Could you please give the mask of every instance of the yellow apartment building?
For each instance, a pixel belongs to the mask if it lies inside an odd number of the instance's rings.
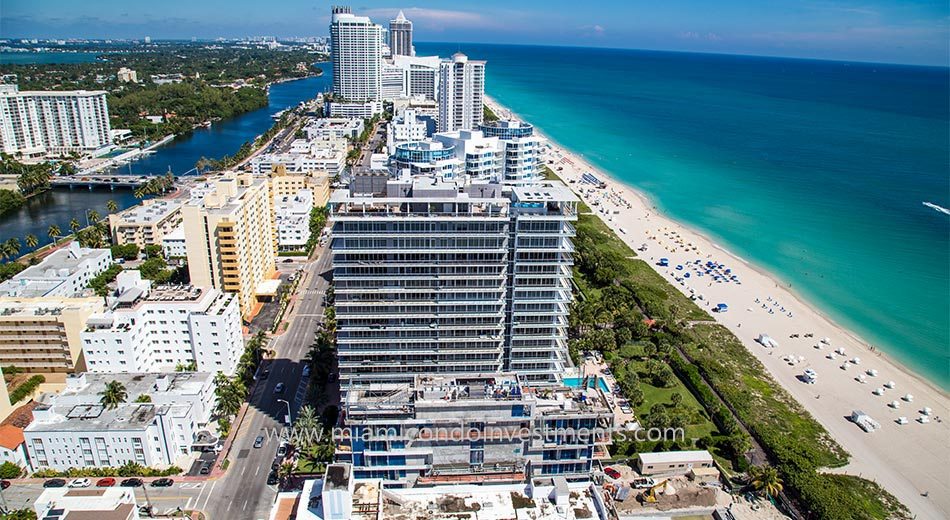
[[[0,298],[0,366],[13,365],[31,373],[68,373],[85,370],[80,333],[84,330],[88,317],[104,310],[103,300],[97,297],[79,298],[46,297],[28,298],[7,298]]]

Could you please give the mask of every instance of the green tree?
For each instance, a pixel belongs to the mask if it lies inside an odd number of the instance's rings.
[[[113,200],[108,200],[106,204],[106,206],[109,212],[112,213],[116,212],[118,209],[118,204]]]
[[[69,227],[73,233],[77,232],[82,226],[78,219],[74,218],[72,218],[69,223]]]
[[[141,394],[135,399],[134,403],[151,403],[152,399],[150,395],[146,394]]]
[[[7,461],[0,465],[0,478],[5,479],[12,479],[17,478],[23,473],[23,469],[16,464],[10,461]]]
[[[36,235],[32,234],[28,234],[24,239],[25,243],[28,248],[35,248],[38,244],[38,239]]]
[[[671,402],[674,407],[678,407],[682,404],[683,400],[683,396],[678,392],[675,392],[670,395]]]
[[[113,409],[117,408],[119,404],[126,402],[128,397],[126,388],[123,384],[115,380],[108,382],[103,391],[98,394],[101,396],[100,403],[108,409]]]
[[[294,463],[290,462],[285,462],[280,465],[278,469],[278,477],[283,481],[287,479],[292,476],[295,469]]]

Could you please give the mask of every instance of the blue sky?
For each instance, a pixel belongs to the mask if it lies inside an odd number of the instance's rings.
[[[950,11],[947,0],[662,0],[521,0],[418,1],[403,5],[386,1],[361,0],[351,4],[355,12],[369,15],[383,24],[401,8],[414,22],[418,41],[433,41],[568,45],[733,53],[939,65],[949,65]],[[0,0],[0,34],[4,37],[57,37],[176,38],[262,35],[291,36],[326,35],[330,3],[296,0],[262,2],[258,0],[164,0],[157,2],[134,0]]]

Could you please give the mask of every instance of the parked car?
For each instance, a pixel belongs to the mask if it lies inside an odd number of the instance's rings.
[[[264,437],[262,436],[258,436],[255,440],[253,446],[256,450],[257,449],[262,447],[264,441]]]
[[[642,489],[651,488],[655,486],[656,482],[653,478],[647,477],[640,477],[642,478],[637,478],[632,481],[632,486],[636,488]]]
[[[11,483],[7,480],[0,480],[0,489],[4,489],[4,490],[10,487]]]
[[[43,483],[44,488],[60,488],[66,486],[66,480],[59,478],[55,478],[47,480]]]
[[[81,488],[90,487],[91,483],[90,479],[86,478],[78,478],[72,480],[68,485],[68,487],[73,488]]]
[[[305,365],[303,369],[303,376],[309,376],[311,372],[311,368],[310,365]]]
[[[274,485],[278,484],[279,480],[276,471],[271,471],[268,475],[267,480],[267,484],[270,485]]]
[[[96,487],[113,487],[116,483],[116,479],[111,477],[108,477],[100,479],[95,483]]]
[[[269,369],[265,369],[261,374],[259,378],[261,380],[265,380],[269,377],[270,373],[270,371]]]
[[[615,469],[613,468],[609,467],[604,469],[604,471],[606,475],[613,479],[618,479],[621,477],[621,473]]]
[[[210,474],[212,465],[210,462],[205,462],[202,466],[199,472],[199,474],[203,475],[207,475]]]
[[[282,442],[279,446],[279,447],[277,451],[277,456],[279,457],[283,457],[285,456],[287,452],[288,446],[286,442]]]
[[[171,478],[164,477],[155,480],[151,482],[150,486],[155,487],[168,487],[172,486],[174,482]]]
[[[123,487],[139,487],[143,486],[143,481],[139,478],[128,478],[121,481],[120,486]]]
[[[285,387],[284,383],[279,383],[274,387],[274,392],[278,394],[283,393]]]

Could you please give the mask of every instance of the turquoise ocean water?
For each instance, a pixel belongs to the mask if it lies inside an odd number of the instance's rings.
[[[948,69],[857,63],[607,49],[419,43],[417,53],[450,55],[460,49],[472,59],[487,59],[487,92],[561,144],[584,156],[612,176],[644,191],[665,214],[701,231],[740,256],[772,272],[826,314],[945,389],[950,388],[950,216],[922,205],[923,201],[950,208],[950,75]]]

